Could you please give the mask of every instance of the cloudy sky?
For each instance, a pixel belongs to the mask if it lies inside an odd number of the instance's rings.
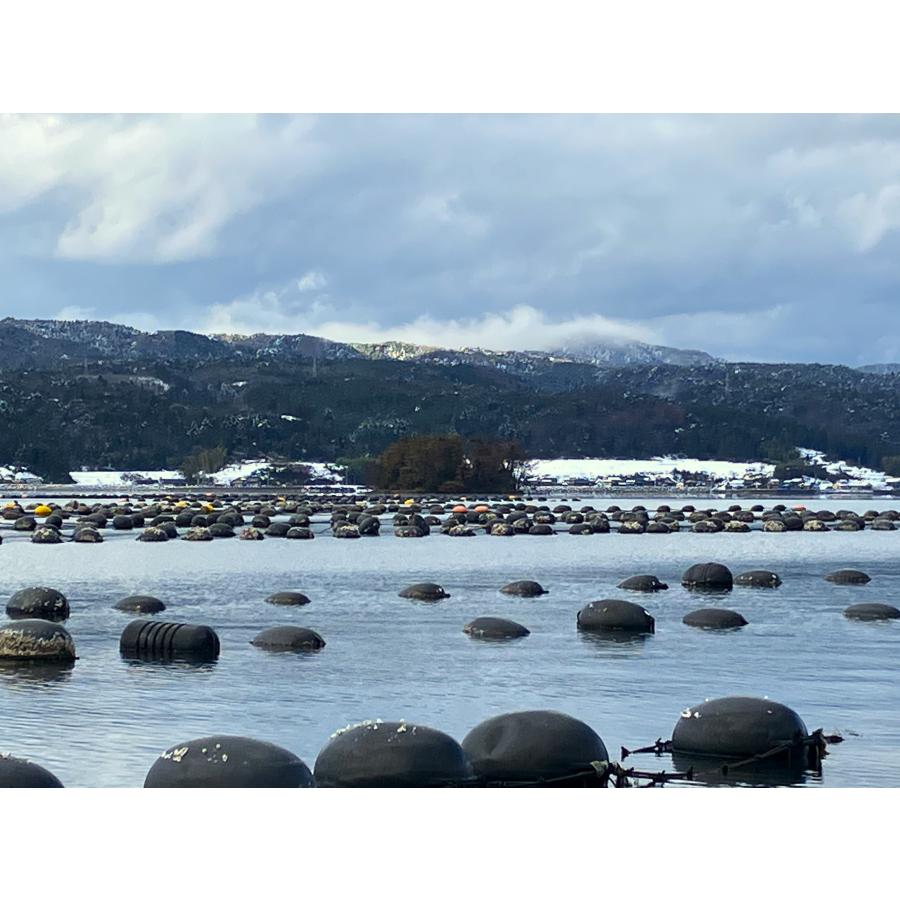
[[[864,362],[900,361],[900,117],[736,116],[483,116],[163,117],[0,118],[0,314],[18,317],[106,319],[146,329],[181,328],[207,332],[306,332],[344,340],[400,339],[446,346],[542,349],[578,341],[631,338],[705,350],[734,360]]]

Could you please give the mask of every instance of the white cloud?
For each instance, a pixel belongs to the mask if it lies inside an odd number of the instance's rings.
[[[310,270],[298,279],[296,284],[297,290],[301,292],[318,291],[323,289],[327,284],[327,277],[322,273],[315,270]]]
[[[52,316],[53,319],[64,321],[95,320],[97,316],[95,307],[85,307],[74,305],[69,305],[61,309]]]
[[[798,334],[797,341],[802,344],[797,311],[787,302],[764,309],[722,309],[672,314],[633,320],[594,314],[555,317],[531,305],[517,305],[506,310],[467,317],[445,317],[430,312],[393,326],[347,314],[343,305],[324,294],[308,300],[298,286],[299,281],[278,289],[263,291],[212,306],[198,330],[209,334],[306,333],[342,342],[378,343],[397,341],[453,349],[468,347],[495,350],[549,350],[572,344],[637,341],[691,349],[701,349],[730,359],[777,359],[779,354],[766,351],[786,329]]]
[[[67,213],[53,250],[60,258],[120,262],[172,262],[206,256],[215,251],[219,234],[228,223],[278,193],[300,176],[314,173],[320,152],[308,138],[310,123],[301,117],[272,125],[247,116],[202,117],[182,116],[142,118],[123,116],[55,118],[6,116],[0,122],[0,212],[14,211],[55,189]]]
[[[474,213],[467,209],[458,191],[444,191],[444,192],[424,194],[416,199],[410,210],[410,215],[414,223],[419,226],[434,226],[448,228],[462,235],[470,237],[484,237],[489,229],[489,221],[485,216]]]
[[[849,198],[841,205],[841,211],[855,237],[857,247],[862,252],[866,252],[877,246],[888,232],[900,229],[900,184],[889,184],[871,195],[860,193]]]
[[[16,297],[28,297],[35,314],[48,315],[62,306],[90,310],[95,317],[226,331],[308,332],[346,338],[540,348],[581,335],[637,337],[734,356],[843,359],[870,350],[873,321],[884,331],[900,332],[900,309],[895,300],[900,267],[900,116],[568,116],[80,117],[0,118],[0,274],[4,279],[5,313],[21,314]],[[288,286],[252,294],[254,284]]]
[[[333,302],[326,297],[299,304],[292,290],[284,289],[266,291],[212,306],[200,330],[206,333],[306,333],[344,342],[380,343],[387,341],[399,341],[450,348],[477,347],[496,350],[519,349],[550,349],[569,343],[594,339],[612,341],[645,340],[653,337],[653,332],[639,323],[617,320],[596,314],[554,319],[535,307],[520,305],[503,312],[487,312],[477,316],[461,318],[444,318],[431,314],[423,314],[410,321],[396,325],[384,325],[372,320],[362,321],[342,316]]]
[[[589,315],[553,320],[544,311],[523,304],[504,312],[485,313],[480,316],[460,319],[442,319],[429,315],[423,315],[408,323],[395,327],[386,327],[371,323],[326,322],[320,325],[319,332],[336,340],[375,342],[394,340],[451,348],[474,347],[496,350],[519,349],[551,349],[575,341],[597,340],[620,341],[644,339],[650,335],[646,328],[636,323],[615,320],[599,315]],[[353,337],[340,337],[342,333]]]

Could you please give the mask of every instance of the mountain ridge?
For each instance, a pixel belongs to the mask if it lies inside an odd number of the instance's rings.
[[[817,447],[828,455],[887,471],[888,465],[900,472],[900,373],[872,373],[841,365],[733,363],[702,355],[676,358],[700,364],[674,365],[667,348],[619,345],[624,365],[611,365],[602,348],[582,346],[566,356],[540,351],[451,350],[401,343],[350,345],[308,335],[207,336],[181,331],[148,333],[116,324],[0,319],[0,465],[20,465],[49,478],[83,467],[121,470],[177,468],[190,454],[222,447],[230,459],[249,459],[268,454],[289,458],[330,461],[373,457],[398,438],[418,434],[446,434],[517,442],[530,458],[579,457],[634,458],[667,455],[735,460],[779,460],[794,447]]]
[[[96,320],[44,320],[5,318],[0,321],[0,347],[8,346],[20,333],[31,337],[21,346],[22,362],[26,364],[37,349],[33,342],[46,342],[41,349],[56,353],[68,360],[80,354],[82,359],[197,358],[211,359],[228,357],[338,359],[360,358],[397,361],[428,360],[436,364],[453,365],[468,364],[527,371],[536,364],[579,363],[600,368],[653,364],[695,366],[715,363],[716,359],[703,351],[679,349],[635,341],[596,341],[547,350],[494,350],[477,347],[442,347],[399,341],[369,342],[342,342],[304,333],[288,334],[204,334],[183,330],[165,330],[147,332],[128,326]]]

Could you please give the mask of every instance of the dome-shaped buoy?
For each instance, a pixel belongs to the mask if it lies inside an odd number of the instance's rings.
[[[594,601],[585,606],[577,615],[577,628],[587,631],[614,631],[636,633],[655,633],[655,620],[641,605],[622,600],[608,599]]]
[[[528,535],[549,536],[556,534],[553,528],[550,524],[544,523],[539,523],[530,527],[528,530]]]
[[[683,624],[694,627],[712,629],[730,629],[742,627],[748,624],[746,619],[740,614],[732,610],[716,608],[703,608],[690,612],[682,618]]]
[[[407,587],[400,591],[399,596],[404,598],[428,601],[435,601],[447,598],[450,596],[440,585],[433,583],[417,583]]]
[[[696,564],[688,568],[682,576],[682,585],[692,590],[704,590],[719,591],[732,589],[733,583],[733,577],[731,571],[725,566],[718,563],[711,562],[700,564]]]
[[[74,643],[68,631],[60,624],[42,619],[23,619],[0,625],[0,659],[29,661],[66,662],[76,659]]]
[[[515,527],[509,523],[504,521],[498,521],[490,524],[488,528],[488,534],[494,536],[513,536],[517,533]]]
[[[601,737],[586,723],[560,712],[540,710],[509,713],[490,718],[473,728],[461,743],[477,777],[487,784],[517,783],[566,782],[578,783],[583,780],[592,781],[595,777],[594,763],[608,762],[608,752]]]
[[[782,584],[781,578],[774,572],[767,570],[752,570],[740,574],[734,578],[734,584],[745,587],[776,588]]]
[[[780,745],[792,745],[808,737],[807,728],[796,712],[786,706],[770,700],[748,697],[728,697],[704,702],[685,710],[676,724],[672,736],[672,752],[702,756],[746,759],[773,750]]]
[[[5,788],[62,788],[63,785],[58,778],[46,769],[30,761],[4,754],[0,754],[0,789]]]
[[[378,536],[380,532],[380,528],[381,524],[379,519],[375,516],[369,515],[362,515],[357,522],[357,528],[361,536]]]
[[[857,570],[838,570],[825,576],[825,580],[833,583],[845,585],[860,585],[869,583],[872,579],[867,574]]]
[[[319,787],[436,787],[460,785],[472,781],[471,767],[460,745],[449,735],[432,728],[397,721],[393,722],[364,722],[338,731],[320,752],[315,764],[315,777]]]
[[[46,587],[30,587],[18,591],[13,594],[6,607],[6,614],[13,619],[45,619],[52,622],[63,621],[69,617],[70,611],[68,602],[64,595],[57,590]]]
[[[662,582],[654,575],[637,575],[627,578],[618,584],[619,589],[643,592],[654,592],[668,589],[668,585]]]
[[[301,759],[289,751],[273,744],[249,738],[224,735],[215,735],[181,743],[164,751],[149,770],[144,783],[144,788],[294,788],[315,787],[315,782],[309,769]]]
[[[326,643],[322,637],[312,629],[289,625],[283,625],[269,628],[259,633],[250,643],[259,648],[272,651],[309,651],[322,649]]]
[[[90,543],[92,544],[104,542],[103,536],[97,528],[90,526],[78,526],[72,534],[72,541],[78,543]]]
[[[474,638],[489,640],[508,640],[528,636],[531,632],[520,624],[504,618],[487,616],[477,618],[464,626],[463,632]]]
[[[842,613],[846,618],[863,621],[877,621],[900,618],[900,609],[892,605],[880,603],[865,603],[848,606]]]
[[[525,580],[520,580],[508,584],[500,588],[500,592],[508,595],[524,597],[533,597],[540,596],[549,592],[541,586],[541,584],[535,581]]]
[[[144,614],[156,614],[165,610],[166,606],[162,601],[152,596],[140,595],[133,595],[120,600],[114,605],[114,609],[125,612]]]
[[[266,598],[266,602],[271,604],[278,605],[293,606],[306,605],[310,603],[309,597],[302,593],[293,591],[281,591],[273,594]]]

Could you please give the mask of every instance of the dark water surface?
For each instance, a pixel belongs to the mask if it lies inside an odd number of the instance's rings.
[[[52,770],[68,786],[139,786],[159,752],[179,742],[220,732],[272,741],[297,753],[311,768],[319,750],[337,728],[365,719],[401,719],[442,729],[460,740],[479,721],[502,712],[545,707],[583,718],[600,733],[612,754],[669,736],[683,708],[711,697],[739,694],[769,697],[793,707],[809,726],[846,736],[825,760],[823,778],[806,777],[806,786],[900,786],[900,623],[851,623],[840,614],[851,602],[900,602],[900,532],[610,535],[455,539],[435,533],[425,539],[397,540],[388,527],[379,538],[241,541],[138,543],[133,533],[107,531],[102,545],[37,546],[5,527],[0,555],[4,597],[25,586],[47,585],[64,591],[73,611],[67,624],[80,658],[70,671],[49,673],[27,668],[0,668],[0,751],[30,758]],[[118,636],[132,617],[109,607],[133,593],[152,593],[169,606],[162,619],[213,625],[223,648],[218,663],[202,667],[125,662],[119,657]],[[641,641],[616,644],[577,632],[576,613],[587,601],[615,596],[642,603],[656,619],[656,634]],[[708,561],[724,562],[735,574],[753,568],[773,568],[785,581],[778,590],[737,588],[723,598],[693,595],[680,588],[680,575],[690,564]],[[261,629],[278,623],[314,627],[327,640],[326,649],[314,654],[272,654],[248,643]],[[508,617],[528,626],[532,635],[510,643],[483,643],[463,635],[462,626],[480,614]],[[708,604],[739,610],[751,624],[735,633],[704,632],[681,624],[684,613]],[[427,580],[441,583],[452,596],[434,605],[401,599],[396,593],[410,583]],[[616,589],[624,577],[653,573],[671,585],[669,591],[646,596]],[[498,594],[504,583],[523,578],[538,579],[551,593],[534,600]],[[838,568],[862,568],[873,582],[863,587],[830,585],[822,576]],[[263,602],[276,590],[301,590],[313,601],[308,606],[285,608]],[[811,508],[888,508],[892,501],[806,502]],[[641,757],[637,763],[654,771],[668,765],[668,758]]]

